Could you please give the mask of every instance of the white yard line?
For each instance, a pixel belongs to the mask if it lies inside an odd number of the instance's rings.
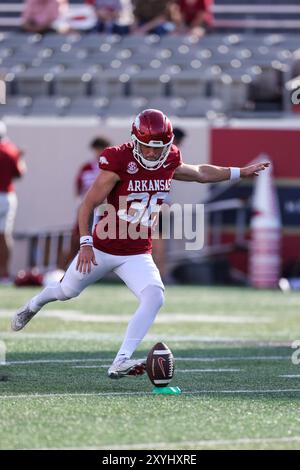
[[[180,449],[184,446],[187,447],[205,447],[230,446],[254,444],[263,444],[300,442],[300,436],[290,436],[288,437],[277,437],[255,438],[247,438],[212,440],[185,441],[173,442],[166,442],[140,443],[124,445],[115,445],[94,447],[78,448],[78,450],[137,450],[142,449],[157,450],[161,449],[162,450],[171,448]],[[71,450],[76,448],[67,448]],[[44,449],[48,451],[52,449]]]
[[[208,357],[191,357],[187,358],[181,357],[175,357],[176,362],[177,361],[185,361],[206,362],[229,361],[264,361],[269,360],[273,361],[280,360],[278,361],[285,360],[291,360],[290,356],[283,356],[277,355],[279,356],[230,356]]]
[[[16,361],[7,361],[4,365],[8,366],[12,366],[17,365],[17,366],[22,365],[45,364],[61,364],[63,363],[68,364],[85,362],[108,362],[112,363],[113,359],[96,359],[88,358],[86,359],[56,359],[50,360],[52,359],[46,360],[48,359],[42,360],[38,360]],[[91,366],[94,367],[102,367],[98,365],[96,366]]]
[[[185,392],[183,393],[192,394],[219,394],[217,393],[224,394],[263,394],[282,393],[292,393],[290,392],[300,393],[300,389],[271,389],[262,390],[264,389],[256,390],[252,390],[247,389],[243,390],[214,390],[193,391]]]
[[[175,369],[175,373],[211,373],[236,372],[240,372],[243,370],[241,369],[236,368],[236,369],[224,368],[221,368],[217,369]]]
[[[12,399],[23,398],[21,399],[30,398],[66,398],[86,397],[109,396],[118,396],[125,395],[123,396],[136,395],[148,395],[152,392],[101,392],[97,393],[47,393],[43,394],[43,393],[30,394],[0,395],[0,399]],[[130,380],[132,380],[136,377],[130,377]]]
[[[43,340],[61,340],[100,341],[119,341],[123,339],[123,335],[114,334],[110,333],[100,333],[73,331],[59,331],[43,333],[29,333],[21,331],[19,332],[0,332],[0,339],[8,339],[12,340],[14,339],[19,341],[22,340],[40,339]]]
[[[111,333],[91,332],[83,332],[71,330],[72,331],[56,331],[49,333],[29,333],[21,331],[22,332],[0,332],[0,339],[7,340],[30,340],[34,339],[49,340],[63,340],[70,341],[74,340],[85,341],[96,341],[119,342],[123,340],[123,335]],[[165,342],[171,341],[180,343],[181,342],[211,343],[220,344],[228,344],[247,345],[255,347],[291,347],[291,342],[281,342],[257,341],[250,338],[236,338],[232,337],[192,335],[176,335],[165,333],[164,338]],[[148,334],[145,340],[158,342],[158,334]]]
[[[210,372],[214,373],[214,372],[218,373],[225,372],[240,372],[243,370],[241,369],[231,369],[227,368],[229,369],[175,369],[176,374],[177,373],[202,373]],[[93,369],[106,368],[110,367],[110,363],[109,365],[92,365],[84,366],[86,365],[80,366],[72,366],[73,368],[80,369]]]
[[[290,356],[254,356],[228,357],[225,356],[221,357],[181,357],[175,358],[176,362],[180,361],[189,362],[210,362],[243,361],[265,361],[269,360],[273,361],[278,360],[290,360]],[[6,366],[19,365],[42,364],[59,364],[64,363],[68,364],[85,362],[83,363],[94,362],[112,362],[114,358],[79,358],[77,359],[42,359],[21,361],[7,361],[6,364],[1,364]],[[96,365],[95,368],[100,366]]]
[[[296,375],[295,373],[295,375],[289,374],[285,375],[280,375],[277,377],[290,378],[300,378],[300,374]]]
[[[4,395],[0,395],[0,399],[15,399],[22,398],[20,399],[37,398],[67,398],[86,397],[125,396],[136,396],[134,395],[154,396],[151,391],[147,392],[143,391],[139,392],[125,392],[110,392],[88,393],[50,393],[22,394]],[[261,389],[255,390],[247,389],[242,390],[208,390],[188,391],[184,391],[181,393],[188,395],[226,394],[272,394],[295,393],[300,393],[300,389],[272,389],[274,390],[266,389],[267,390]],[[130,380],[136,379],[133,376]]]
[[[290,360],[290,356],[254,356],[228,357],[225,356],[221,357],[175,357],[176,362],[215,362],[238,361],[273,361]],[[23,365],[38,364],[63,364],[61,363],[70,364],[75,363],[104,362],[111,363],[113,360],[113,358],[79,358],[77,359],[46,359],[11,361],[7,361],[3,366]],[[97,364],[95,367],[99,367]]]
[[[180,313],[171,313],[162,313],[157,316],[156,323],[170,324],[170,322],[175,323],[180,323],[184,322],[191,323],[219,323],[242,324],[246,324],[269,323],[273,321],[272,318],[254,317],[250,315],[241,316],[237,315],[225,315],[203,314],[198,312]],[[132,318],[132,314],[128,315],[110,314],[101,313],[97,314],[87,314],[81,311],[71,310],[51,310],[40,313],[39,318],[57,318],[65,321],[75,322],[73,321],[82,322],[111,323],[127,323]],[[16,312],[12,310],[2,310],[0,312],[0,318],[9,318]]]

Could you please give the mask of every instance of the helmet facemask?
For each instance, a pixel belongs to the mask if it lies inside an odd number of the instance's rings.
[[[139,163],[143,168],[151,171],[159,169],[163,164],[166,160],[168,156],[173,142],[174,136],[171,139],[166,145],[161,141],[157,141],[151,140],[148,144],[141,141],[133,134],[131,135],[134,147],[133,148],[133,153],[134,157]],[[155,160],[147,160],[144,156],[141,149],[141,145],[148,147],[161,148],[162,150],[161,155]]]

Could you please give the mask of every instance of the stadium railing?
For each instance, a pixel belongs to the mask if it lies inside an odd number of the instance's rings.
[[[62,228],[60,229],[52,229],[38,232],[16,233],[14,235],[15,241],[25,241],[27,245],[26,249],[27,255],[26,266],[21,267],[24,269],[37,268],[42,272],[54,270],[60,267],[63,255],[69,252],[71,243],[72,228]]]

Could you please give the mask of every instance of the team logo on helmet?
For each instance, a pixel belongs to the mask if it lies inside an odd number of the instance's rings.
[[[127,172],[130,174],[136,174],[134,173],[138,172],[138,168],[136,162],[132,161],[130,163],[129,161],[127,168]]]

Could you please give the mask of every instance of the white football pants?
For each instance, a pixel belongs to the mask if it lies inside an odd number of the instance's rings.
[[[66,297],[70,298],[78,296],[86,287],[96,282],[109,272],[113,271],[120,277],[134,294],[139,298],[142,291],[149,285],[156,286],[164,290],[164,286],[161,279],[160,274],[153,260],[151,254],[144,254],[125,256],[119,256],[110,254],[94,249],[97,266],[93,265],[90,273],[83,274],[76,270],[77,256],[76,256],[67,270],[61,283],[61,287]]]
[[[90,273],[83,274],[76,270],[77,259],[78,255],[73,260],[61,282],[54,285],[46,287],[43,291],[31,299],[29,305],[31,310],[36,312],[48,303],[57,300],[66,300],[78,296],[86,287],[102,278],[108,272],[113,271],[123,280],[130,289],[139,299],[139,305],[128,325],[123,343],[115,359],[116,360],[122,357],[130,358],[133,353],[148,331],[164,301],[164,286],[161,279],[160,274],[150,254],[144,254],[128,256],[117,256],[105,253],[98,250],[94,249],[97,266],[93,265]]]

